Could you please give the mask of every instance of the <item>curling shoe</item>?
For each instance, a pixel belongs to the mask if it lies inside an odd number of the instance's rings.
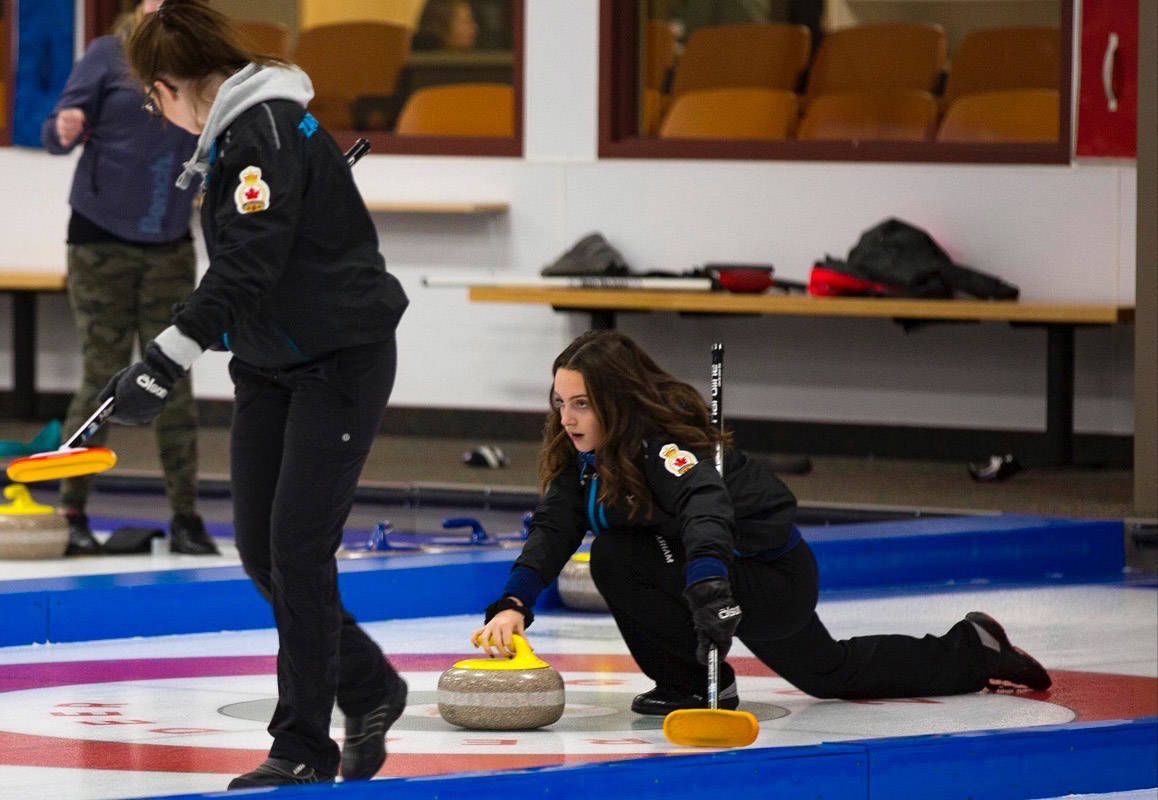
[[[631,710],[636,713],[644,715],[664,716],[673,711],[684,709],[707,708],[708,704],[706,696],[684,692],[677,689],[657,685],[653,690],[636,696],[632,701]],[[730,686],[720,690],[717,699],[718,709],[735,710],[739,704],[738,691],[734,681]]]
[[[102,553],[102,546],[95,538],[89,526],[87,515],[80,511],[68,510],[64,515],[68,525],[69,535],[65,555],[96,555]]]
[[[400,716],[405,708],[408,690],[406,682],[399,677],[383,702],[365,715],[345,718],[345,739],[342,747],[340,773],[343,781],[368,780],[374,777],[386,759],[385,739],[387,731]]]
[[[255,769],[233,779],[228,785],[229,790],[244,788],[333,782],[333,776],[323,774],[303,763],[297,763],[284,759],[270,757]]]
[[[995,619],[983,612],[974,611],[967,614],[964,619],[973,624],[983,645],[986,649],[989,678],[988,688],[993,691],[1015,688],[1026,688],[1037,691],[1047,690],[1053,683],[1047,672],[1038,661],[1021,649],[1012,645],[1003,628]]]
[[[220,553],[215,543],[208,533],[200,516],[196,514],[184,513],[176,513],[172,518],[170,525],[170,552],[197,555],[219,555]]]

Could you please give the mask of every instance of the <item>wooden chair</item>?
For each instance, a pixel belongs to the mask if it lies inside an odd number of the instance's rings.
[[[667,97],[661,94],[659,90],[647,87],[642,88],[639,123],[640,135],[653,136],[657,135],[668,101]]]
[[[1050,89],[1017,89],[968,95],[958,98],[948,109],[938,131],[937,140],[943,142],[1057,142],[1059,138],[1059,91]]]
[[[675,64],[677,43],[675,34],[667,20],[648,20],[646,26],[645,49],[643,58],[644,66],[644,87],[659,91],[664,89],[668,73]]]
[[[290,59],[290,30],[282,23],[251,20],[235,20],[232,24],[243,44],[256,53],[286,59]]]
[[[1018,26],[973,30],[966,34],[953,57],[941,102],[941,109],[945,110],[958,98],[965,95],[985,92],[1027,88],[1058,89],[1061,39],[1059,28],[1047,26]]]
[[[408,28],[388,22],[350,22],[317,26],[300,32],[293,60],[311,77],[316,95],[308,108],[325,127],[332,129],[349,129],[355,127],[353,103],[357,100],[370,100],[378,104],[394,94],[400,69],[409,57],[411,32]]]
[[[919,141],[929,139],[935,128],[938,112],[936,101],[929,92],[917,90],[898,90],[889,92],[868,92],[829,94],[818,97],[808,106],[796,137],[803,140],[894,140]]]
[[[744,87],[732,87],[685,92],[674,100],[670,110],[664,119],[659,132],[660,138],[773,140],[790,138],[798,113],[797,96],[788,90]]]
[[[833,31],[822,40],[809,74],[805,98],[806,105],[821,95],[849,92],[869,92],[899,89],[933,90],[945,64],[947,47],[944,29],[940,25],[929,23],[888,23],[856,26]]]
[[[804,25],[766,23],[740,23],[699,28],[692,33],[676,67],[671,93],[674,98],[691,91],[729,87],[754,87],[794,91],[808,61],[810,50],[810,32]]]
[[[408,98],[398,117],[395,134],[402,135],[514,137],[514,90],[509,84],[465,83],[433,86],[417,90]]]

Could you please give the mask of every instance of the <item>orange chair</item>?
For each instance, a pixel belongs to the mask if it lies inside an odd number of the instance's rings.
[[[938,131],[937,140],[943,142],[1039,142],[1056,143],[1059,139],[1059,91],[1047,89],[1017,89],[968,95],[958,98],[949,108]]]
[[[947,44],[944,30],[940,25],[929,23],[888,23],[849,27],[832,32],[822,40],[809,74],[805,102],[809,104],[820,95],[850,92],[868,92],[899,89],[932,91],[945,65]]]
[[[286,59],[290,58],[290,32],[287,26],[280,23],[251,20],[235,20],[232,25],[244,45],[256,53]]]
[[[739,23],[699,28],[693,32],[676,67],[672,88],[673,98],[691,91],[729,87],[757,87],[793,91],[808,61],[810,50],[810,32],[804,25],[765,23]]]
[[[465,83],[433,86],[420,89],[410,95],[400,113],[396,125],[395,134],[402,135],[514,137],[514,90],[509,84]]]
[[[646,26],[645,49],[643,58],[644,64],[644,87],[662,92],[668,72],[675,64],[677,40],[674,32],[667,20],[648,20]]]
[[[938,110],[936,101],[929,92],[917,90],[898,90],[890,92],[874,92],[829,94],[818,97],[808,106],[796,137],[803,140],[896,140],[919,141],[928,139],[935,129]]]
[[[798,113],[797,95],[787,90],[739,87],[735,88],[709,89],[686,92],[675,99],[658,132],[661,138],[773,140],[790,138]]]
[[[966,34],[953,57],[941,102],[942,111],[947,109],[959,96],[985,92],[1027,88],[1059,89],[1060,39],[1059,28],[1046,26],[1019,26],[974,30]]]
[[[311,77],[316,95],[308,109],[326,127],[332,129],[349,129],[355,126],[352,105],[359,98],[385,98],[394,94],[400,69],[409,57],[411,31],[403,26],[384,22],[351,22],[322,25],[301,31],[292,59]]]

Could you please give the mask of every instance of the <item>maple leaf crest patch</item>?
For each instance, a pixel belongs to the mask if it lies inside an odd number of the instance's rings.
[[[243,169],[239,174],[239,184],[234,193],[235,204],[239,213],[244,214],[259,212],[268,209],[270,201],[270,187],[262,178],[262,172],[260,168],[252,165]]]
[[[698,463],[697,459],[691,452],[680,449],[675,443],[669,443],[660,448],[659,454],[664,460],[665,469],[678,477],[683,475]]]

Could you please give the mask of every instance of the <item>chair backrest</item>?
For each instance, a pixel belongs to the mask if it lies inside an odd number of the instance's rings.
[[[395,134],[404,135],[510,137],[514,135],[515,103],[513,87],[505,84],[479,83],[437,85],[420,89],[409,96],[400,113],[395,128]]]
[[[831,32],[822,40],[808,76],[806,103],[823,94],[901,89],[933,90],[946,62],[946,35],[941,25],[930,23],[885,23],[850,27]]]
[[[672,89],[673,97],[695,90],[730,87],[754,87],[794,90],[809,58],[811,34],[804,25],[754,22],[702,27],[692,33],[676,66]]]
[[[790,138],[798,113],[797,95],[787,90],[741,87],[688,91],[675,99],[660,128],[660,138],[694,138],[772,140]]]
[[[1059,91],[1050,89],[1017,89],[968,95],[959,98],[949,107],[938,131],[937,140],[944,142],[1057,142],[1059,138]]]
[[[966,34],[953,56],[941,103],[942,109],[947,109],[957,98],[965,95],[1000,90],[1029,88],[1058,89],[1061,37],[1058,27],[1042,26],[1018,26],[973,30]]]
[[[917,141],[929,139],[934,130],[938,112],[936,100],[929,92],[918,90],[897,90],[893,91],[830,94],[817,97],[807,108],[796,138],[814,140],[900,140]]]
[[[252,20],[235,20],[232,24],[243,44],[258,54],[274,56],[285,59],[290,58],[290,30],[282,23]]]
[[[676,35],[667,20],[648,20],[646,27],[644,62],[644,87],[662,91],[667,73],[675,63],[677,44]]]
[[[359,97],[387,97],[394,94],[400,69],[409,57],[411,32],[408,28],[388,22],[351,22],[317,26],[300,32],[293,60],[311,77],[316,95],[309,109],[327,128],[349,128],[354,125],[350,104]]]

